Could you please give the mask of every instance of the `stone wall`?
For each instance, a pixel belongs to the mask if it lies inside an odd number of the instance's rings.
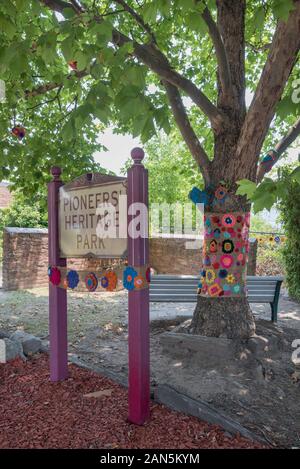
[[[1,182],[0,183],[0,209],[5,208],[7,208],[10,204],[12,200],[12,196],[9,190],[8,185],[7,183]]]
[[[48,234],[46,229],[5,228],[3,235],[3,289],[8,290],[15,290],[20,289],[46,286],[48,283],[47,271],[48,263]],[[200,248],[194,249],[186,249],[185,243],[192,241],[187,238],[170,238],[161,237],[150,239],[150,265],[154,268],[157,273],[179,274],[186,275],[197,275],[201,267],[202,257]],[[116,265],[122,261],[114,259],[68,259],[68,267],[80,270],[97,270],[106,265]],[[253,276],[255,273],[257,242],[252,240],[250,250],[248,274]]]

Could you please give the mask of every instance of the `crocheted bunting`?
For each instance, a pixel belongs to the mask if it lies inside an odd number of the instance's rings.
[[[93,292],[97,289],[98,285],[98,281],[97,277],[94,273],[90,273],[86,275],[85,280],[85,284],[88,291]]]
[[[70,270],[67,275],[67,284],[69,288],[74,289],[78,286],[79,282],[79,276],[77,272],[73,270]]]
[[[123,284],[124,288],[128,290],[128,291],[146,289],[144,288],[149,288],[150,278],[150,267],[146,265],[147,266],[137,266],[139,267],[128,266],[124,269],[123,276]]]
[[[250,219],[250,213],[242,212],[235,212],[226,214],[212,213],[206,214],[204,219],[205,229],[205,239],[203,247],[203,267],[198,288],[198,293],[203,296],[216,297],[237,297],[242,296],[245,292],[247,259],[249,248],[249,240],[248,242]]]
[[[60,284],[61,280],[61,275],[60,271],[57,267],[51,266],[48,267],[48,272],[49,280],[53,285],[57,286]]]

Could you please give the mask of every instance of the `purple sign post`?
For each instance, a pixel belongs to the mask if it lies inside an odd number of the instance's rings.
[[[49,282],[49,324],[50,346],[50,377],[51,381],[58,381],[66,379],[68,375],[67,335],[67,291]],[[59,241],[58,211],[59,195],[59,189],[64,183],[60,180],[61,170],[59,167],[52,167],[51,172],[53,179],[48,185],[48,250],[49,266],[62,267],[66,267],[66,259],[60,258]]]
[[[141,425],[150,417],[150,355],[149,332],[149,289],[145,288],[140,290],[135,289],[128,292],[128,343],[129,365],[128,418],[130,422]],[[132,167],[128,170],[127,177],[128,231],[128,265],[135,267],[141,267],[146,266],[149,262],[148,219],[148,172],[141,163],[144,157],[144,151],[140,148],[136,148],[131,151],[131,156],[134,161]],[[135,227],[141,230],[137,237],[134,236],[131,222],[136,217],[135,209],[139,210],[140,226]]]
[[[128,337],[129,363],[128,420],[141,426],[150,417],[150,356],[149,333],[149,290],[147,281],[145,287],[128,291]],[[149,262],[148,219],[148,172],[142,164],[144,153],[141,148],[134,148],[131,153],[134,165],[128,170],[127,189],[127,206],[128,237],[127,241],[128,259],[128,264],[140,270],[145,270]],[[68,378],[67,301],[67,290],[49,282],[49,322],[50,344],[50,375],[51,381],[59,381]],[[66,259],[60,257],[59,234],[59,190],[63,183],[60,179],[61,171],[60,167],[53,167],[51,171],[53,179],[48,185],[49,266],[56,267],[66,267]]]

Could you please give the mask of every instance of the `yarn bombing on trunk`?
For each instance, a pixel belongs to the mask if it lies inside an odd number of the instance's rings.
[[[198,295],[213,297],[221,296],[228,297],[241,296],[245,293],[247,257],[249,249],[249,244],[248,240],[250,220],[250,213],[239,212],[223,214],[211,213],[206,214],[204,219],[205,229],[205,239],[203,247],[203,268],[200,274],[201,278],[198,287]]]

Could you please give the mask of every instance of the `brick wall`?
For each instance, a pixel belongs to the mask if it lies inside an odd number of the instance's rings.
[[[5,228],[3,234],[3,258],[2,273],[3,275],[2,286],[4,290],[14,290],[26,288],[32,288],[38,286],[44,286],[48,284],[47,272],[48,258],[48,229],[43,229]]]
[[[150,238],[150,264],[158,273],[165,274],[197,275],[200,271],[202,260],[202,255],[201,248],[195,249],[186,249],[185,243],[191,241],[189,238],[165,238],[159,237],[159,238]]]
[[[10,205],[12,198],[12,196],[6,183],[0,182],[0,209],[2,208],[6,208]]]
[[[48,234],[46,229],[5,228],[3,235],[3,289],[8,290],[14,290],[48,285],[47,269],[48,263]],[[190,239],[180,238],[152,238],[150,241],[150,265],[159,273],[163,273],[189,275],[198,275],[202,262],[201,249],[186,249],[185,244]],[[120,260],[94,259],[68,259],[68,267],[80,270],[96,270],[108,264],[115,265],[121,262]],[[256,255],[257,242],[251,242],[249,261],[248,274],[255,275]]]

